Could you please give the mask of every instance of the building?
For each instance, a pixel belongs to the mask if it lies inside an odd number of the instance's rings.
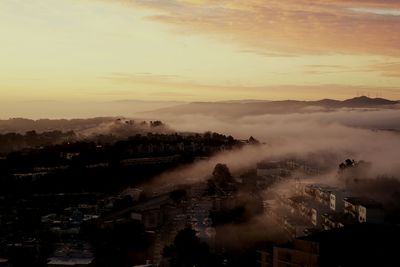
[[[257,261],[260,267],[268,267],[273,265],[271,263],[273,262],[272,253],[266,250],[259,250],[257,252],[259,256],[258,261]]]
[[[287,168],[285,162],[275,161],[271,161],[267,162],[262,162],[257,164],[257,176],[262,177],[284,177],[290,175],[290,170],[289,172]]]
[[[330,206],[330,193],[338,189],[335,188],[327,185],[321,184],[309,184],[305,186],[304,191],[305,194],[314,199],[320,203],[326,206]]]
[[[129,209],[131,213],[132,212],[139,213],[142,215],[142,222],[147,230],[154,230],[161,226],[164,222],[172,220],[176,214],[176,205],[170,197],[169,193],[153,197],[143,201]]]
[[[300,218],[292,216],[289,216],[284,219],[283,224],[285,229],[288,233],[291,239],[297,238],[306,235],[306,233],[309,229],[313,227],[314,226],[309,224],[311,223],[306,222]]]
[[[345,227],[343,226],[348,225],[353,224],[358,222],[354,217],[347,213],[339,212],[332,212],[334,211],[322,214],[322,226],[324,230],[330,230],[336,228]]]
[[[54,254],[47,261],[47,267],[89,267],[94,266],[94,262],[95,258],[94,257],[90,246],[88,243],[80,242],[73,243],[58,243]]]
[[[4,258],[0,258],[0,267],[10,267],[12,266],[8,259]]]
[[[344,210],[344,203],[343,199],[352,195],[349,192],[345,190],[327,185],[321,184],[308,184],[303,187],[304,194],[314,199],[318,202],[328,207],[333,211],[339,212]]]
[[[121,193],[121,197],[127,196],[131,197],[133,201],[139,201],[140,198],[143,192],[143,190],[139,188],[132,188],[130,187],[126,189]]]
[[[291,243],[284,247],[274,247],[273,252],[273,267],[296,267],[300,266],[315,267],[320,266],[318,265],[319,259],[319,243],[306,240],[296,239]]]
[[[338,190],[332,190],[330,193],[330,202],[329,206],[332,211],[341,212],[345,211],[344,210],[344,198],[349,197],[350,197],[350,193],[344,190],[336,189]]]
[[[149,259],[148,261],[147,259],[146,264],[140,265],[136,265],[132,267],[156,267],[158,266],[154,264],[153,265]]]
[[[93,259],[89,258],[50,258],[47,264],[47,267],[72,267],[70,266],[77,267],[87,267],[94,266],[93,263]]]
[[[309,197],[305,196],[296,196],[289,198],[290,207],[291,205],[292,209],[292,213],[297,213],[305,218],[315,226],[313,227],[321,227],[322,225],[322,219],[321,215],[329,211],[328,207],[319,203],[315,201]]]
[[[371,266],[399,266],[398,251],[398,241],[400,237],[400,227],[394,226],[364,223],[366,224],[358,224],[348,225],[344,227],[322,232],[302,238],[301,239],[319,243],[319,266],[361,266],[366,267]]]
[[[302,266],[315,267],[335,267],[339,266],[346,267],[362,266],[365,267],[388,266],[399,266],[400,261],[398,257],[398,240],[400,240],[400,227],[393,225],[366,224],[356,224],[314,234],[294,240],[282,246],[277,246],[273,248],[273,252],[272,259],[268,258],[268,253],[265,253],[264,261],[259,261],[259,266],[288,267],[298,267]]]
[[[380,203],[368,198],[356,197],[348,197],[344,199],[344,204],[345,208],[343,212],[351,214],[355,218],[361,223],[366,223],[364,222],[373,223],[384,223],[384,213],[382,205]]]

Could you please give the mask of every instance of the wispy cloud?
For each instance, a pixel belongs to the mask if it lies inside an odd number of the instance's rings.
[[[400,62],[387,62],[383,63],[379,63],[370,65],[367,67],[367,70],[371,71],[375,71],[380,72],[385,76],[392,77],[400,77]]]
[[[255,0],[242,1],[232,0],[209,1],[205,0],[166,0],[162,1],[152,0],[133,0],[130,4],[155,10],[159,13],[148,18],[160,22],[175,25],[177,29],[186,34],[210,34],[231,42],[236,42],[243,46],[243,50],[252,51],[260,51],[260,53],[307,54],[334,53],[367,54],[400,56],[400,35],[396,34],[400,28],[400,2],[391,0],[376,1],[366,0],[352,0],[348,1],[340,0],[329,1],[285,0],[273,0],[269,1]],[[385,19],[390,15],[391,19]]]
[[[366,13],[378,15],[387,16],[400,16],[400,9],[392,9],[374,8],[357,7],[355,8],[350,8],[350,10],[359,13]]]
[[[304,73],[309,74],[315,74],[319,75],[321,74],[344,73],[380,73],[384,76],[389,77],[400,77],[400,61],[381,62],[377,63],[369,64],[365,66],[352,67],[344,65],[305,65],[304,68],[305,68]]]

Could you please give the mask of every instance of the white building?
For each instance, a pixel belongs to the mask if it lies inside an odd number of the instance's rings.
[[[317,202],[311,198],[306,196],[297,196],[289,198],[290,206],[292,207],[292,211],[297,213],[304,217],[315,227],[321,227],[322,225],[322,214],[323,214],[329,211],[328,207]]]
[[[348,197],[344,199],[344,204],[345,208],[343,212],[351,214],[355,218],[361,223],[367,222],[370,223],[382,223],[384,220],[384,212],[381,204],[373,200],[368,198],[354,197]]]
[[[304,194],[314,199],[318,202],[328,207],[333,211],[337,211],[339,212],[344,210],[344,203],[343,199],[350,196],[350,193],[342,189],[322,184],[309,184],[304,187]]]
[[[344,210],[344,198],[349,197],[350,197],[350,193],[346,191],[338,189],[339,190],[334,190],[330,192],[330,208],[332,211],[343,212]]]

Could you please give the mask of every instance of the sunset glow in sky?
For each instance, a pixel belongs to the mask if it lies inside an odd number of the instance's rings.
[[[0,0],[0,84],[1,102],[50,100],[81,101],[109,101],[125,99],[193,101],[210,101],[240,99],[316,99],[329,98],[344,99],[362,94],[400,100],[400,1],[392,0],[312,0],[99,0]]]

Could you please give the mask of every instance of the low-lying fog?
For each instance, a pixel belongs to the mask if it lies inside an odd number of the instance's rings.
[[[222,116],[218,117],[200,115],[176,115],[160,114],[158,118],[177,131],[198,132],[213,131],[233,136],[239,139],[248,139],[251,135],[265,144],[260,147],[247,147],[238,151],[223,153],[218,155],[206,162],[197,163],[187,169],[163,175],[168,180],[160,179],[172,183],[191,177],[195,180],[200,179],[210,174],[214,165],[219,162],[226,163],[233,172],[251,167],[255,167],[257,162],[264,159],[284,158],[290,156],[294,156],[314,161],[336,172],[339,163],[348,158],[367,161],[372,163],[372,167],[367,176],[374,177],[381,175],[394,176],[400,176],[400,132],[394,130],[400,130],[400,112],[396,110],[355,110],[347,110],[344,109],[332,112],[320,112],[297,114],[266,115],[231,118]]]
[[[227,164],[234,176],[246,169],[254,169],[259,161],[266,159],[283,159],[289,157],[296,157],[306,160],[324,168],[325,172],[318,176],[312,177],[302,177],[311,182],[322,183],[337,186],[343,186],[343,181],[339,181],[337,176],[339,164],[347,158],[366,161],[371,163],[371,168],[364,174],[366,179],[374,182],[360,184],[355,187],[346,187],[356,195],[371,197],[383,203],[395,211],[398,201],[397,195],[400,189],[400,131],[382,129],[400,129],[400,113],[396,110],[340,110],[332,112],[320,112],[299,114],[269,115],[229,118],[223,116],[215,117],[200,115],[191,116],[182,114],[178,116],[160,115],[159,118],[172,128],[179,131],[198,132],[213,131],[243,139],[247,139],[252,136],[264,144],[260,146],[247,146],[239,150],[221,153],[206,161],[202,161],[185,168],[166,173],[155,179],[146,188],[153,190],[167,190],[177,184],[183,184],[206,180],[210,177],[214,167],[218,162]],[[239,239],[242,246],[271,239],[281,243],[283,235],[267,215],[262,214],[243,224],[230,224],[217,228],[226,244],[237,244]],[[287,180],[271,187],[266,192],[261,192],[265,198],[271,198],[271,192],[292,190],[293,186],[293,180]],[[387,179],[377,179],[378,176],[391,177]]]

